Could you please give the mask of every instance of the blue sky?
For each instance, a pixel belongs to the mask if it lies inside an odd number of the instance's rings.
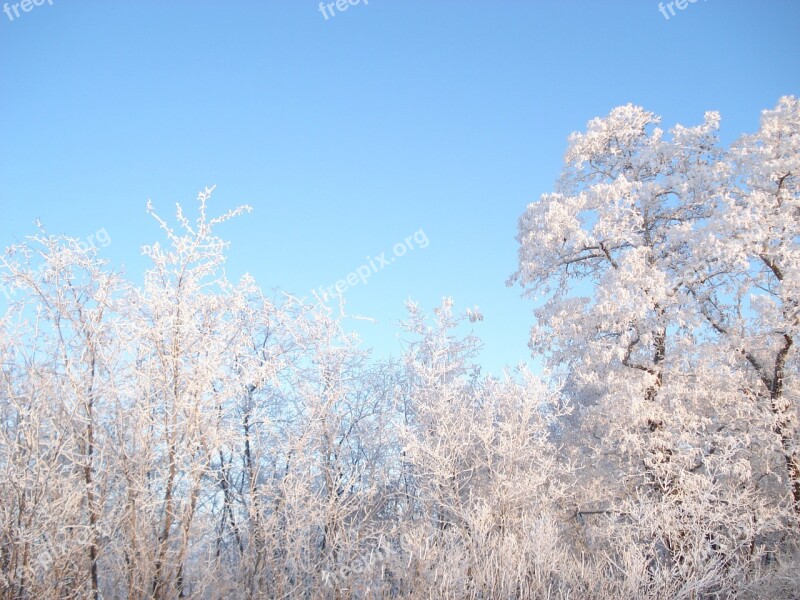
[[[352,323],[380,353],[399,352],[396,321],[404,317],[404,300],[411,297],[430,309],[451,295],[460,309],[478,305],[486,317],[474,330],[484,341],[483,363],[489,371],[530,359],[527,343],[532,305],[504,283],[516,267],[516,221],[526,205],[554,187],[569,134],[618,105],[633,102],[663,116],[664,125],[699,123],[705,110],[720,110],[724,142],[757,128],[760,110],[773,107],[781,95],[800,93],[800,1],[698,0],[666,19],[654,1],[523,1],[368,0],[325,19],[315,1],[298,0],[254,2],[121,0],[104,2],[45,0],[42,5],[0,15],[0,244],[4,247],[36,231],[32,222],[39,217],[49,231],[85,238],[103,229],[112,242],[100,252],[136,280],[146,265],[139,247],[161,238],[144,208],[149,198],[164,217],[173,215],[175,201],[194,209],[197,191],[216,183],[212,213],[247,202],[255,212],[225,225],[220,233],[232,242],[227,272],[235,279],[248,270],[266,288],[277,287],[300,295],[334,283],[381,253],[391,259],[394,245],[422,229],[429,244],[408,252],[345,293],[349,313],[375,317],[377,324]]]

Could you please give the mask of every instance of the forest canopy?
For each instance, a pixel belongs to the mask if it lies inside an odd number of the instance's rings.
[[[659,117],[635,105],[620,106],[569,138],[562,175],[553,190],[525,208],[518,225],[519,261],[509,282],[535,301],[529,349],[547,365],[543,372],[510,371],[502,378],[483,375],[476,357],[480,341],[469,329],[479,318],[445,298],[430,314],[411,301],[402,328],[407,350],[400,361],[385,360],[359,345],[333,301],[267,295],[250,275],[231,283],[223,270],[228,243],[216,235],[216,226],[249,211],[244,206],[211,218],[211,188],[200,193],[196,220],[179,207],[173,223],[149,208],[162,239],[143,248],[151,266],[136,286],[80,240],[41,232],[8,249],[1,260],[3,286],[12,291],[0,320],[0,599],[38,598],[728,598],[799,597],[800,498],[800,101],[788,96],[762,115],[760,129],[723,148],[718,139],[720,115],[709,111],[699,125],[661,130]]]

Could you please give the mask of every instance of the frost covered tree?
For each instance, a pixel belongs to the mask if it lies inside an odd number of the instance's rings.
[[[244,337],[236,317],[249,291],[247,279],[239,289],[228,282],[221,270],[226,244],[212,232],[216,225],[246,210],[242,208],[213,219],[206,216],[206,204],[212,190],[207,190],[199,196],[199,217],[192,223],[178,206],[178,232],[150,210],[166,235],[168,246],[157,244],[143,248],[153,265],[146,273],[143,287],[132,291],[128,298],[122,339],[130,359],[126,365],[125,392],[117,408],[117,418],[123,425],[116,446],[120,474],[119,493],[124,499],[117,541],[126,568],[125,585],[130,597],[168,598],[195,590],[201,586],[190,567],[210,546],[214,524],[208,511],[204,510],[218,452],[228,433],[222,428],[222,416],[228,408],[227,399],[239,391],[232,356]]]
[[[0,589],[10,598],[77,596],[99,599],[102,570],[108,566],[103,557],[113,531],[103,517],[103,507],[111,498],[108,451],[113,424],[109,410],[117,394],[116,364],[122,354],[115,325],[124,282],[91,252],[81,248],[77,240],[53,237],[43,230],[28,243],[12,246],[4,256],[5,284],[16,292],[2,320],[0,407]]]
[[[559,503],[565,499],[570,467],[560,463],[551,439],[552,427],[565,410],[556,393],[527,371],[500,379],[482,376],[474,358],[480,341],[472,335],[459,338],[458,327],[465,320],[476,321],[480,313],[454,314],[452,300],[445,299],[430,320],[415,303],[408,304],[409,320],[403,325],[411,339],[405,355],[404,424],[402,431],[405,484],[402,549],[408,559],[400,584],[406,595],[415,590],[438,597],[485,598],[536,597],[563,577],[570,549],[560,541]]]
[[[800,451],[798,433],[800,410],[800,385],[797,341],[800,328],[800,101],[786,96],[774,110],[764,112],[759,131],[738,141],[729,152],[730,182],[721,197],[714,219],[707,227],[707,237],[697,245],[696,253],[707,258],[688,281],[687,287],[721,348],[747,373],[748,380],[744,387],[748,396],[758,403],[762,423],[766,421],[777,439],[785,466],[785,480],[790,487],[795,514],[800,515]]]
[[[590,513],[611,516],[643,548],[652,588],[664,594],[686,595],[693,589],[713,591],[738,576],[737,568],[771,555],[771,542],[798,528],[798,383],[797,354],[800,197],[798,190],[798,152],[800,120],[796,98],[782,98],[776,110],[764,112],[760,131],[723,150],[717,141],[718,114],[707,113],[702,125],[661,131],[658,117],[632,104],[614,109],[607,118],[591,120],[586,132],[571,136],[558,189],[528,206],[519,223],[519,269],[510,279],[539,301],[530,346],[565,383],[565,390],[580,408],[578,450],[590,445],[597,451],[586,459],[603,467],[588,469],[595,482],[626,481],[613,492],[588,484],[583,501],[592,504]],[[628,525],[631,513],[649,511],[648,527]]]
[[[371,553],[391,526],[387,504],[397,446],[389,430],[394,371],[390,365],[371,362],[329,307],[284,295],[274,302],[265,297],[249,275],[233,285],[223,271],[227,244],[214,233],[217,225],[246,211],[246,206],[212,219],[206,212],[212,189],[199,194],[199,216],[191,221],[178,205],[175,227],[149,208],[167,241],[143,247],[152,264],[139,288],[127,282],[73,240],[43,235],[9,249],[3,259],[5,283],[17,292],[2,318],[0,417],[0,597],[9,599],[62,597],[149,598],[200,597],[211,594],[235,598],[306,595],[335,597],[340,589],[354,589],[364,574],[351,566],[354,557]]]

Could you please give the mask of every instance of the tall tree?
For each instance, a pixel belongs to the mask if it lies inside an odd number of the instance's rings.
[[[571,136],[557,191],[528,206],[519,223],[519,268],[508,283],[519,282],[528,296],[545,298],[537,308],[530,348],[546,357],[550,368],[566,380],[566,392],[581,408],[582,422],[609,469],[605,476],[631,482],[599,497],[608,505],[618,504],[616,515],[641,507],[642,497],[660,512],[651,559],[688,573],[691,557],[721,554],[720,547],[736,547],[739,560],[751,560],[754,544],[782,518],[797,514],[797,357],[796,348],[798,271],[797,100],[784,97],[775,111],[766,112],[760,133],[724,150],[717,141],[718,114],[707,112],[703,125],[660,130],[658,117],[632,104],[614,109],[607,118],[591,120],[586,132]],[[775,460],[763,460],[763,451],[784,458],[781,481],[793,493],[776,496],[770,482]],[[714,520],[718,505],[726,503],[726,520]],[[702,563],[691,577],[703,580]],[[751,531],[744,544],[736,531]]]

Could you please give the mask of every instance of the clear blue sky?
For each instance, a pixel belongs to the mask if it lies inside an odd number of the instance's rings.
[[[0,15],[0,245],[33,233],[37,216],[50,231],[84,238],[103,228],[112,242],[100,252],[137,279],[145,265],[139,247],[160,237],[144,208],[149,197],[163,216],[173,215],[176,200],[193,209],[196,193],[206,185],[217,184],[212,209],[219,212],[245,202],[255,210],[220,231],[232,242],[228,271],[234,279],[249,270],[265,288],[278,287],[302,295],[321,285],[330,285],[382,251],[390,258],[394,244],[422,228],[429,241],[345,293],[349,312],[375,317],[379,324],[360,327],[368,344],[397,354],[396,321],[404,316],[403,301],[411,296],[430,309],[448,294],[460,309],[479,305],[486,318],[475,330],[485,341],[483,361],[489,371],[530,358],[527,343],[532,306],[504,283],[516,267],[516,221],[526,205],[551,189],[560,169],[567,135],[619,104],[633,102],[664,116],[664,125],[699,123],[705,110],[721,110],[725,142],[757,128],[760,110],[773,107],[780,95],[800,93],[800,3],[796,0],[699,0],[665,20],[655,1],[520,1],[368,0],[326,19],[312,0],[230,1],[109,1],[47,0],[41,5]]]

